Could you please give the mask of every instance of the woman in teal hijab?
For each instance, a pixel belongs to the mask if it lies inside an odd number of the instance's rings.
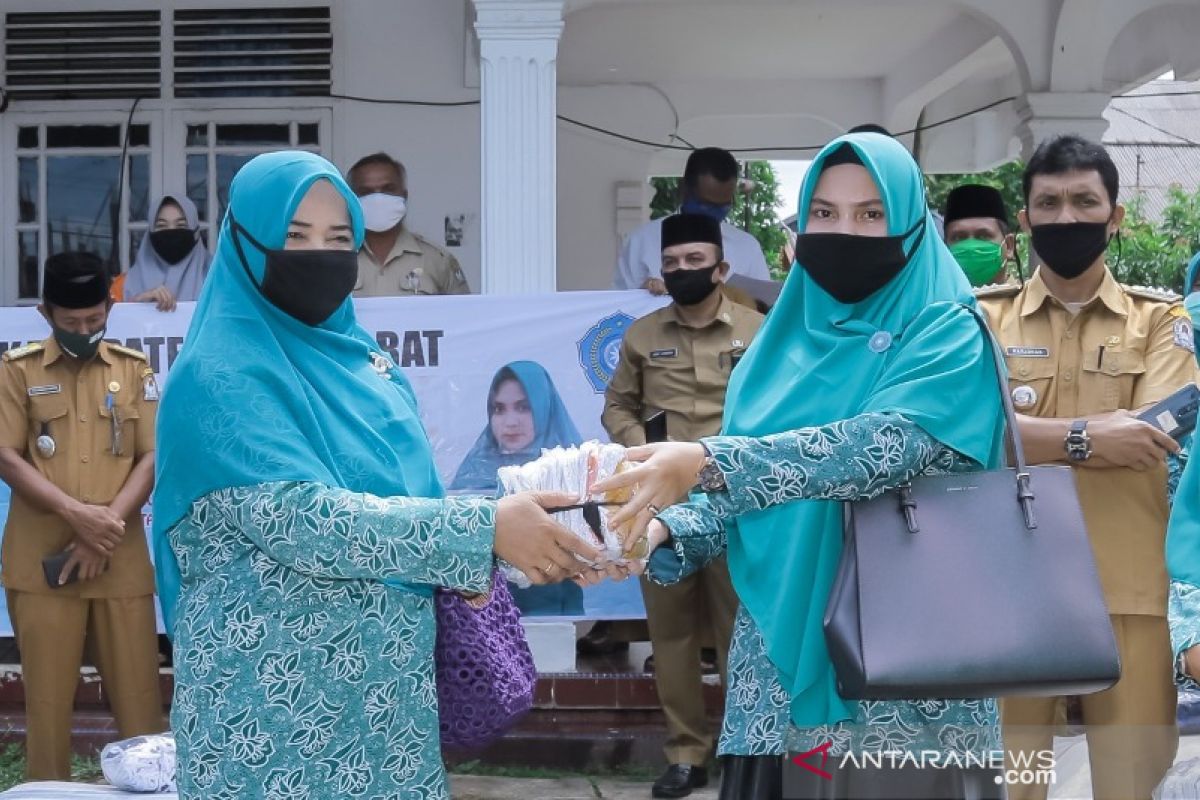
[[[721,797],[742,800],[778,796],[782,753],[810,751],[830,743],[829,781],[802,770],[814,782],[791,797],[855,797],[887,788],[889,797],[993,796],[996,772],[984,769],[876,770],[843,765],[838,755],[927,750],[979,759],[1000,748],[996,701],[853,701],[840,698],[823,635],[823,616],[842,546],[842,501],[871,497],[923,473],[975,469],[999,463],[1004,422],[992,350],[974,315],[970,286],[940,238],[927,208],[921,172],[903,146],[882,134],[859,133],[837,138],[820,152],[807,174],[801,192],[796,262],[775,307],[730,380],[722,435],[695,444],[671,443],[632,450],[629,458],[646,463],[595,487],[599,491],[640,483],[632,500],[611,523],[634,518],[637,530],[648,529],[651,548],[650,579],[669,583],[727,549],[730,573],[742,604],[731,647],[726,715],[719,751],[728,756]],[[667,508],[697,483],[707,490],[691,502]]]
[[[1173,651],[1177,659],[1176,680],[1181,685],[1200,690],[1200,457],[1189,451],[1189,459],[1175,492],[1166,541],[1166,561],[1171,580],[1168,609]],[[1200,324],[1200,252],[1188,264],[1184,287],[1187,293],[1184,303],[1193,323],[1193,338],[1197,340],[1196,325]],[[1192,451],[1197,441],[1193,433],[1192,443],[1187,449]]]
[[[527,463],[539,457],[544,448],[579,446],[582,440],[548,372],[540,364],[530,361],[515,361],[496,371],[489,388],[486,410],[488,422],[463,461],[450,486],[450,490],[474,490],[495,494],[498,489],[497,471],[500,467]],[[522,614],[529,616],[580,616],[584,614],[582,589],[576,584],[564,582],[547,586],[509,587]]]
[[[488,422],[461,464],[449,488],[453,490],[467,489],[494,492],[497,487],[497,472],[500,467],[523,464],[538,458],[544,448],[579,446],[582,440],[548,372],[538,363],[531,361],[514,361],[496,372],[489,388],[486,411]]]
[[[488,593],[496,554],[542,583],[571,577],[580,571],[572,550],[592,558],[594,552],[550,519],[538,504],[570,502],[571,497],[519,495],[501,500],[443,497],[411,387],[357,321],[350,300],[364,228],[359,203],[332,164],[311,153],[279,152],[253,158],[234,178],[216,255],[180,357],[172,369],[159,414],[154,536],[164,615],[174,636],[175,692],[171,718],[179,755],[179,796],[187,800],[254,797],[373,797],[446,798],[434,680],[434,587]]]

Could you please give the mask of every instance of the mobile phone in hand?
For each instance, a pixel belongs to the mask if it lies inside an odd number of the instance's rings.
[[[1158,428],[1178,441],[1196,428],[1197,415],[1200,410],[1200,390],[1195,383],[1190,383],[1138,415],[1137,418]]]
[[[42,563],[46,581],[51,588],[60,588],[75,582],[79,579],[80,568],[78,564],[66,578],[65,582],[60,585],[59,580],[62,570],[71,554],[71,550],[65,550],[42,559]]]

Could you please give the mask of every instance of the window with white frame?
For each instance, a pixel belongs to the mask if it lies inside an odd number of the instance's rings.
[[[23,124],[16,130],[17,193],[16,226],[18,265],[16,300],[29,301],[40,297],[40,266],[49,254],[70,250],[85,250],[98,254],[116,273],[127,263],[146,227],[150,187],[150,124],[133,124],[128,127],[128,142],[124,124]],[[119,181],[123,149],[126,163],[126,181]]]
[[[195,202],[207,241],[212,242],[228,203],[229,187],[236,172],[256,155],[283,149],[298,149],[321,153],[320,122],[291,120],[284,122],[226,122],[212,121],[187,124],[183,150],[186,160],[186,194]]]

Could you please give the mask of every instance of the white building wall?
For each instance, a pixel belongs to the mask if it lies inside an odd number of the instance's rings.
[[[430,107],[334,100],[332,159],[343,171],[363,155],[382,150],[406,164],[410,196],[407,222],[412,230],[443,246],[445,217],[465,217],[462,246],[448,249],[457,256],[474,292],[480,288],[480,119],[478,106]],[[466,5],[446,0],[436,3],[414,0],[358,0],[332,3],[335,22],[334,94],[374,98],[445,102],[478,100],[478,89],[464,86]]]

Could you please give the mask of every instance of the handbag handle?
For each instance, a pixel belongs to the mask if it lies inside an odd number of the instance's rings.
[[[993,355],[994,368],[1006,423],[1005,440],[1015,460],[1016,473],[1017,499],[1021,505],[1026,529],[1031,530],[1038,528],[1033,506],[1035,498],[1031,483],[1032,479],[1025,458],[1014,407],[1008,389],[1008,377],[1003,353],[997,340],[989,328],[981,313],[976,308],[963,304],[963,308],[971,314],[979,326],[985,339],[990,345]],[[920,532],[916,516],[917,505],[911,490],[911,485],[907,483],[898,487],[900,509],[906,520],[910,533]]]
[[[986,341],[990,343],[993,354],[994,366],[1006,424],[1005,440],[1014,457],[1016,470],[1017,496],[1022,508],[1026,528],[1032,530],[1038,528],[1033,508],[1034,495],[1031,484],[1032,478],[1026,461],[1015,411],[1008,388],[1008,376],[1003,353],[998,341],[988,326],[980,311],[976,308],[963,305],[969,310],[979,326]]]

